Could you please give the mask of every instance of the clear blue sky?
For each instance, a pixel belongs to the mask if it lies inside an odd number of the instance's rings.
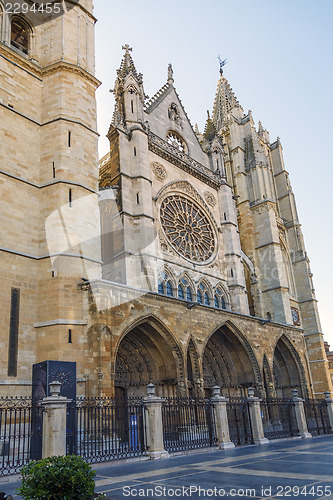
[[[270,133],[271,143],[279,136],[283,145],[285,162],[296,197],[299,215],[311,264],[325,339],[330,342],[333,350],[333,307],[332,300],[333,270],[331,260],[333,237],[332,221],[333,187],[333,168],[331,155],[333,110],[332,73],[332,39],[333,1],[285,0],[273,1],[251,0],[209,0],[205,2],[194,0],[153,0],[134,1],[96,0],[95,14],[98,19],[96,27],[96,75],[103,83],[97,93],[98,107],[98,127],[100,135],[100,157],[108,151],[108,142],[105,137],[113,114],[113,96],[108,92],[113,86],[122,55],[121,45],[128,43],[133,49],[132,55],[138,71],[143,73],[145,91],[150,97],[166,82],[168,62],[173,64],[176,88],[193,125],[197,123],[203,130],[207,109],[212,109],[218,75],[218,55],[229,60],[224,73],[229,80],[245,112],[251,108],[256,124],[260,120]]]

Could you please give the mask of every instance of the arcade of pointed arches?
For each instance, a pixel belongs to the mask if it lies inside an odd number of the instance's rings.
[[[261,369],[249,341],[229,320],[208,336],[204,345],[199,348],[194,338],[190,336],[186,348],[182,348],[172,333],[156,317],[150,316],[136,323],[123,334],[116,349],[114,380],[115,394],[121,397],[146,396],[146,387],[150,382],[157,386],[157,395],[163,397],[187,396],[196,397],[211,397],[211,388],[216,385],[220,386],[224,397],[246,397],[246,387],[254,386],[258,397],[274,397],[291,398],[293,389],[297,389],[300,396],[307,397],[308,393],[305,371],[300,358],[292,349],[292,345],[286,336],[282,335],[278,340],[271,361],[266,354],[261,362]]]
[[[230,309],[230,301],[224,285],[222,283],[218,283],[213,287],[207,279],[201,280],[196,286],[187,273],[183,275],[178,279],[174,276],[171,270],[167,268],[159,273],[158,280],[158,292],[159,294],[177,298],[189,302],[195,302],[201,305],[214,307],[217,309]]]

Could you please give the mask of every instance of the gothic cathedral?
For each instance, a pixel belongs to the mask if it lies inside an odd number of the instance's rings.
[[[154,383],[160,396],[210,396],[212,387],[219,385],[224,396],[245,396],[247,387],[254,386],[259,397],[289,397],[295,387],[303,397],[323,397],[324,391],[332,389],[310,271],[291,185],[284,164],[280,139],[271,143],[268,132],[242,109],[221,67],[213,109],[203,132],[193,128],[176,91],[173,70],[169,64],[166,84],[149,100],[145,97],[142,74],[137,71],[127,44],[114,86],[115,108],[108,134],[110,152],[101,159],[98,170],[95,92],[100,83],[94,75],[94,19],[92,0],[81,0],[61,16],[36,24],[31,14],[9,14],[0,0],[0,116],[1,244],[0,395],[30,395],[32,364],[47,360],[76,361],[78,395],[144,396],[147,384]]]

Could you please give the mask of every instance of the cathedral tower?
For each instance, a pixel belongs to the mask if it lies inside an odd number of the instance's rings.
[[[2,229],[0,270],[2,283],[1,304],[1,379],[5,387],[0,388],[1,392],[8,394],[8,385],[19,386],[24,393],[31,382],[31,364],[47,359],[79,361],[85,321],[82,306],[82,294],[77,284],[82,278],[99,277],[100,254],[98,234],[97,199],[97,144],[95,91],[99,83],[94,74],[94,24],[92,0],[81,0],[68,6],[67,11],[37,14],[32,11],[15,15],[0,1],[1,20],[0,29],[0,55],[1,67],[0,111],[1,212]],[[78,373],[82,373],[83,367],[79,366]]]
[[[271,144],[269,135],[260,122],[256,130],[251,111],[245,114],[221,68],[213,110],[213,122],[218,135],[225,145],[225,164],[227,180],[233,187],[237,208],[238,222],[249,306],[252,315],[283,324],[289,324],[304,330],[314,387],[314,392],[320,396],[330,386],[323,340],[309,263],[305,248],[293,192],[283,160],[282,146],[279,138]]]

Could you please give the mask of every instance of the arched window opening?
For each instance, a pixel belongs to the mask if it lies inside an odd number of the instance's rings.
[[[162,295],[166,295],[170,297],[174,297],[174,291],[172,282],[168,273],[164,272],[162,272],[159,277],[158,280],[158,293]]]
[[[177,149],[182,152],[185,153],[187,152],[187,148],[184,140],[177,132],[170,130],[167,134],[167,140],[168,144],[169,144]]]
[[[14,18],[11,24],[11,45],[22,52],[27,55],[29,50],[30,29],[26,23],[22,19],[18,18]]]
[[[191,302],[192,302],[192,297],[193,297],[189,281],[187,278],[183,277],[180,280],[178,288],[178,298]]]
[[[225,298],[223,294],[223,290],[219,287],[217,287],[214,296],[214,302],[215,308],[220,309],[226,309],[226,302]]]
[[[197,301],[199,304],[203,304],[207,306],[210,306],[211,302],[210,294],[208,290],[208,288],[205,283],[200,283],[197,290]]]

